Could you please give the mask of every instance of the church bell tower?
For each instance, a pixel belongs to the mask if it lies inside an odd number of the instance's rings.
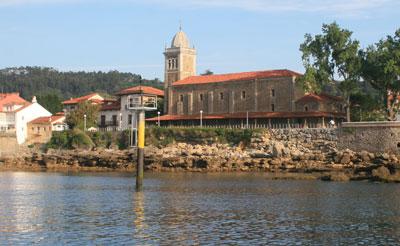
[[[173,82],[192,76],[196,75],[196,52],[195,47],[191,48],[189,41],[185,33],[180,29],[178,32],[173,38],[171,43],[171,47],[165,49],[164,55],[165,57],[165,67],[164,88],[165,92],[164,99],[164,114],[171,114],[172,102],[172,96],[173,98],[171,87]]]

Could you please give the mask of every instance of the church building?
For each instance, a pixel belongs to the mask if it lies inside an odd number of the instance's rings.
[[[325,127],[330,120],[337,122],[343,121],[345,115],[342,98],[322,94],[318,95],[312,94],[306,94],[296,80],[302,74],[286,69],[246,72],[213,75],[196,75],[196,50],[191,45],[184,31],[180,30],[172,39],[171,47],[165,49],[164,112],[163,116],[148,119],[149,122],[158,122],[162,125],[203,126],[230,126],[243,127],[247,126],[266,127]]]

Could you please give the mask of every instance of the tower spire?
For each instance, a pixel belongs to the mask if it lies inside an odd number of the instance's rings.
[[[182,31],[182,22],[183,21],[179,20],[179,30]]]

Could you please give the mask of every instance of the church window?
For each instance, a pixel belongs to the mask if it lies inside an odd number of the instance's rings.
[[[271,89],[271,96],[274,97],[275,97],[275,90],[273,89]]]
[[[308,107],[307,104],[304,108],[305,112],[308,112]]]
[[[244,91],[242,91],[241,96],[242,99],[245,99],[246,97],[246,92]]]
[[[172,69],[172,59],[169,59],[168,62],[168,69]]]
[[[271,104],[271,111],[274,112],[275,112],[275,105],[273,104]]]
[[[200,101],[203,101],[203,94],[201,94],[199,95]]]
[[[220,92],[219,96],[221,101],[222,100],[224,99],[224,93],[222,92]]]
[[[181,102],[183,102],[183,95],[180,95],[179,100]]]
[[[179,68],[178,67],[178,60],[179,59],[175,58],[175,69]]]

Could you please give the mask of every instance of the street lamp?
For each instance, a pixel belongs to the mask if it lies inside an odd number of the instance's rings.
[[[84,114],[84,131],[86,131],[87,125],[87,116],[88,115]]]
[[[158,123],[158,127],[160,127],[160,111],[158,111],[157,113],[158,115],[158,119],[157,117]]]
[[[203,127],[203,121],[202,123],[203,118],[202,120],[203,116],[203,110],[200,110],[200,127]]]
[[[249,127],[249,113],[247,110],[246,115],[246,129],[250,128]]]

